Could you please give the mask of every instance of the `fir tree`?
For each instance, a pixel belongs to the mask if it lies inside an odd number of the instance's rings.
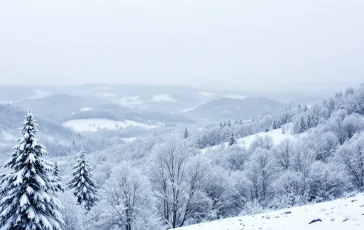
[[[185,139],[189,137],[190,135],[187,128],[185,128],[183,135],[184,140]]]
[[[54,182],[56,182],[58,187],[58,191],[59,190],[63,192],[64,192],[64,189],[61,182],[61,178],[59,174],[59,171],[57,162],[54,163],[53,172],[53,178]]]
[[[91,168],[89,164],[86,159],[86,155],[84,149],[82,148],[79,154],[78,159],[78,163],[74,166],[74,170],[72,174],[73,178],[69,183],[69,188],[74,190],[74,194],[77,199],[77,203],[82,206],[87,210],[90,210],[95,204],[99,200],[96,194],[97,192],[98,186],[92,178]]]
[[[234,139],[234,135],[232,134],[229,139],[228,144],[229,147],[237,143],[235,137]]]
[[[29,230],[59,230],[64,223],[60,211],[62,207],[55,194],[59,189],[59,183],[54,181],[52,174],[52,164],[41,158],[47,153],[46,148],[34,137],[37,131],[35,121],[30,111],[26,115],[21,132],[22,136],[19,140],[19,144],[13,148],[13,152],[9,154],[10,158],[3,166],[14,170],[1,178],[0,205],[0,228],[3,230]]]
[[[232,125],[231,126],[231,121],[229,119],[227,122],[227,126],[230,128]]]
[[[301,115],[301,120],[299,126],[299,133],[302,133],[306,131],[307,129],[307,125],[304,117],[302,116]]]

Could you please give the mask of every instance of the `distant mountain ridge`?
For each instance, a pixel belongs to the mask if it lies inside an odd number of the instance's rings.
[[[228,119],[237,120],[246,119],[250,119],[255,116],[259,116],[266,113],[277,114],[285,110],[286,104],[272,99],[261,97],[247,97],[240,99],[228,97],[224,97],[210,101],[196,108],[189,112],[193,116],[203,118],[212,117],[216,119],[224,120]]]

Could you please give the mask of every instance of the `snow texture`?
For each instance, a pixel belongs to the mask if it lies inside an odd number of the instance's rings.
[[[81,108],[80,111],[83,112],[92,111],[93,109],[94,108],[85,107],[83,108]]]
[[[155,94],[157,95],[153,95],[152,100],[158,102],[172,102],[177,101],[168,94]]]
[[[106,130],[114,130],[122,128],[133,127],[138,127],[144,129],[151,129],[159,127],[155,125],[150,125],[133,121],[129,120],[122,121],[118,121],[106,119],[79,119],[77,120],[70,120],[64,123],[63,122],[63,126],[70,128],[77,132],[94,132],[105,129]]]
[[[252,143],[259,137],[271,137],[273,141],[273,144],[276,145],[280,144],[283,140],[288,139],[294,139],[295,137],[292,133],[292,124],[288,124],[290,125],[287,125],[287,131],[283,134],[281,129],[275,129],[271,131],[267,132],[263,132],[252,135],[237,139],[237,145],[247,148],[249,148]],[[204,153],[220,149],[226,147],[228,147],[228,142],[218,145],[207,148],[201,150],[201,153]]]
[[[354,197],[346,198],[328,202],[303,206],[265,213],[250,216],[246,216],[231,218],[179,228],[179,230],[240,230],[244,229],[251,230],[283,230],[281,229],[293,230],[360,230],[364,229],[364,194],[360,194]]]
[[[144,103],[140,96],[127,96],[129,97],[124,97],[118,100],[118,103],[123,106],[128,107],[134,108],[137,107],[143,107]]]
[[[242,100],[248,97],[246,96],[241,95],[237,95],[233,94],[235,95],[225,95],[224,98],[236,99],[240,99]]]

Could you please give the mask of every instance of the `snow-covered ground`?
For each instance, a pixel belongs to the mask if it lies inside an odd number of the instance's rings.
[[[323,203],[309,205],[270,212],[248,216],[244,216],[225,219],[207,223],[200,224],[179,228],[179,230],[285,230],[364,230],[364,194],[360,194],[356,196]]]
[[[92,111],[93,109],[94,108],[85,107],[83,108],[81,108],[80,111],[83,112]]]
[[[70,120],[62,124],[63,126],[68,127],[78,132],[96,132],[96,131],[105,129],[108,130],[113,130],[121,128],[133,127],[137,127],[145,129],[149,129],[156,128],[159,126],[141,123],[129,120],[122,121],[118,121],[106,119],[79,119],[77,120]]]
[[[129,97],[124,97],[119,99],[118,102],[121,105],[127,107],[136,108],[134,107],[139,107],[144,104],[143,100],[139,97],[141,96],[127,96]]]
[[[151,100],[158,102],[172,102],[177,101],[168,94],[155,94],[157,95],[153,95]]]
[[[283,134],[281,129],[278,129],[272,130],[268,132],[263,132],[252,135],[237,139],[237,144],[243,147],[248,148],[250,147],[251,143],[252,143],[259,137],[271,137],[274,145],[277,145],[286,139],[292,139],[296,137],[292,134],[292,124],[288,124],[287,126],[286,124],[286,130]],[[228,144],[227,142],[220,145],[218,145],[207,148],[201,150],[201,153],[212,152],[215,150],[219,150],[220,149],[225,148],[229,145]]]
[[[248,96],[241,95],[237,95],[233,94],[235,95],[225,95],[224,98],[237,99],[241,99],[242,100],[246,98]]]
[[[199,95],[205,97],[211,97],[217,95],[215,93],[207,92],[198,92]]]

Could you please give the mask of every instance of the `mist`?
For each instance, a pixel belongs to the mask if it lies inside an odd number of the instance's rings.
[[[131,84],[166,84],[233,89],[276,89],[324,88],[357,85],[363,79],[364,39],[364,5],[362,1],[317,0],[241,1],[235,0],[217,1],[205,0],[149,1],[145,0],[105,1],[86,0],[74,1],[5,1],[0,9],[0,84],[57,85],[90,83]]]

